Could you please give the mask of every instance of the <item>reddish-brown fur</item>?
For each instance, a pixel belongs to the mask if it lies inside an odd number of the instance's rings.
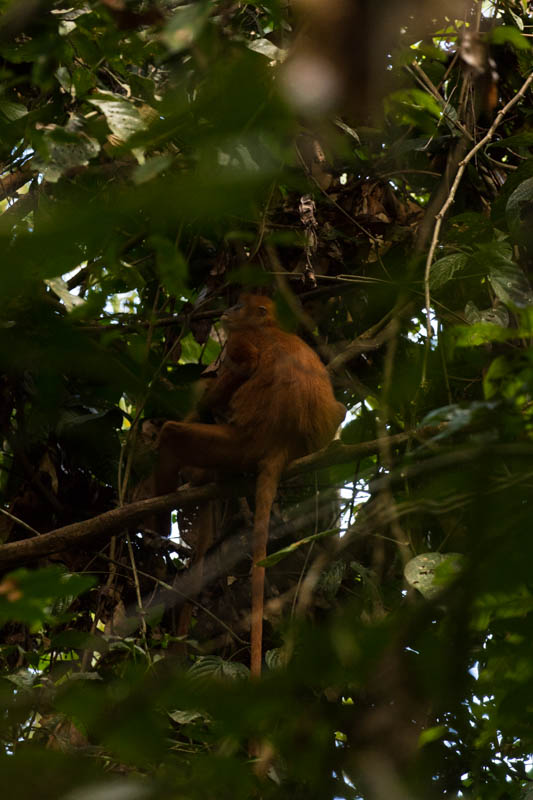
[[[209,409],[228,421],[220,424],[206,424],[198,422],[167,422],[162,429],[159,441],[159,456],[155,476],[155,494],[162,494],[174,490],[181,467],[218,468],[235,470],[254,469],[257,473],[253,541],[251,647],[251,672],[260,675],[261,666],[264,569],[256,564],[265,558],[271,509],[281,474],[288,462],[328,445],[345,415],[345,408],[335,399],[327,371],[315,352],[297,336],[280,330],[276,319],[273,302],[267,297],[246,294],[241,296],[240,303],[223,314],[222,321],[228,333],[226,352],[220,373],[200,404],[200,410]]]

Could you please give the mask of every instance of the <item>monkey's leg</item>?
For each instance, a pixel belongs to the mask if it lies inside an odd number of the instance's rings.
[[[180,471],[185,467],[192,468],[198,473],[218,468],[242,469],[245,463],[243,456],[244,449],[237,430],[229,425],[220,425],[189,422],[178,422],[168,421],[162,428],[158,443],[158,459],[154,475],[155,495],[171,492],[175,489]],[[212,542],[213,534],[213,506],[209,503],[206,508],[200,510],[195,523],[198,533],[193,562],[190,567],[190,574],[195,596],[200,592],[203,579],[204,555]],[[186,602],[182,608],[178,623],[178,635],[185,635],[189,627],[192,610],[192,605]],[[165,513],[158,516],[158,532],[163,535],[168,535],[170,531],[170,514]]]
[[[158,444],[159,457],[157,466],[159,495],[173,490],[179,470],[183,467],[214,468],[230,467],[236,469],[242,466],[244,459],[238,431],[232,425],[177,422],[166,422],[161,431]]]
[[[207,551],[213,543],[215,528],[215,511],[213,502],[209,502],[199,509],[193,525],[197,532],[194,556],[189,569],[195,597],[202,591],[204,579],[204,559]],[[178,622],[177,631],[177,636],[187,636],[192,616],[193,604],[189,602],[185,602],[181,609]],[[186,656],[186,645],[184,642],[178,650],[182,656]],[[182,574],[178,573],[177,578]]]
[[[263,610],[264,604],[264,585],[265,571],[264,567],[257,566],[257,562],[266,558],[266,554],[271,510],[275,497],[281,474],[287,462],[286,452],[275,454],[260,464],[257,478],[255,512],[253,534],[253,559],[251,580],[252,588],[251,639],[251,674],[259,677],[261,673],[262,651]]]
[[[221,425],[197,423],[175,422],[169,421],[162,427],[158,443],[158,457],[154,473],[154,496],[173,492],[176,487],[180,471],[184,467],[192,467],[200,469],[226,468],[238,470],[244,468],[243,448],[238,432],[231,425]],[[170,535],[170,515],[165,512],[158,515],[157,529],[161,536]]]

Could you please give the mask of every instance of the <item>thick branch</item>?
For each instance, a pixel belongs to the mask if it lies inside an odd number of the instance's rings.
[[[363,353],[378,349],[393,336],[394,326],[393,322],[389,322],[384,329],[373,335],[368,335],[368,332],[359,336],[351,343],[346,347],[344,351],[335,356],[328,364],[328,370],[333,373],[337,372],[347,363]]]
[[[32,178],[37,172],[30,159],[20,169],[15,172],[6,174],[0,178],[0,201],[12,195]]]
[[[230,483],[210,484],[199,487],[185,487],[174,493],[155,498],[135,502],[106,512],[93,518],[62,527],[34,538],[8,543],[0,546],[0,569],[4,570],[28,561],[82,545],[98,537],[116,535],[130,528],[144,518],[154,513],[171,510],[178,507],[195,506],[214,498],[242,496],[252,491],[252,483],[248,480],[235,480]],[[284,477],[289,478],[337,464],[357,461],[367,456],[379,453],[381,443],[379,439],[354,445],[343,445],[337,441],[327,448],[295,461],[286,470]],[[427,438],[441,429],[433,427],[428,427],[415,432],[397,434],[388,438],[391,446],[396,447],[413,438]]]
[[[133,525],[152,513],[200,503],[220,495],[220,488],[213,483],[206,486],[182,489],[177,492],[152,499],[139,501],[106,512],[93,518],[62,527],[35,538],[9,543],[0,547],[0,569],[9,568],[23,562],[82,545],[95,538],[115,535]]]

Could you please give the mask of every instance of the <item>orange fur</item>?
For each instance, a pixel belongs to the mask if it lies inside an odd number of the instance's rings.
[[[159,458],[155,473],[155,494],[162,494],[174,490],[179,470],[184,467],[239,470],[254,469],[257,473],[253,541],[251,645],[251,672],[259,676],[261,668],[264,569],[256,564],[265,558],[271,509],[282,472],[288,463],[328,444],[345,415],[344,406],[336,401],[327,371],[315,352],[297,336],[281,330],[276,320],[273,302],[267,297],[245,294],[237,305],[225,312],[221,320],[228,333],[226,352],[220,374],[199,404],[200,411],[211,409],[228,421],[221,424],[207,424],[196,422],[167,422],[162,428],[159,441]]]

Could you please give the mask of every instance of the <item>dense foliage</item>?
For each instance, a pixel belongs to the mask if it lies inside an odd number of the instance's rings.
[[[533,17],[525,0],[456,3],[330,2],[139,0],[0,0],[0,293],[0,568],[0,776],[19,798],[335,798],[529,798],[533,747],[532,437],[533,359],[533,107],[531,93]],[[161,419],[181,419],[195,403],[198,379],[221,352],[220,313],[245,288],[274,294],[282,323],[305,338],[327,362],[338,398],[350,409],[339,443],[289,470],[275,508],[267,573],[266,662],[261,682],[248,679],[250,476],[199,489],[182,489],[175,536],[166,541],[150,532],[143,489]],[[187,569],[200,523],[212,526],[214,537],[186,648],[175,632],[179,607],[193,591]]]

